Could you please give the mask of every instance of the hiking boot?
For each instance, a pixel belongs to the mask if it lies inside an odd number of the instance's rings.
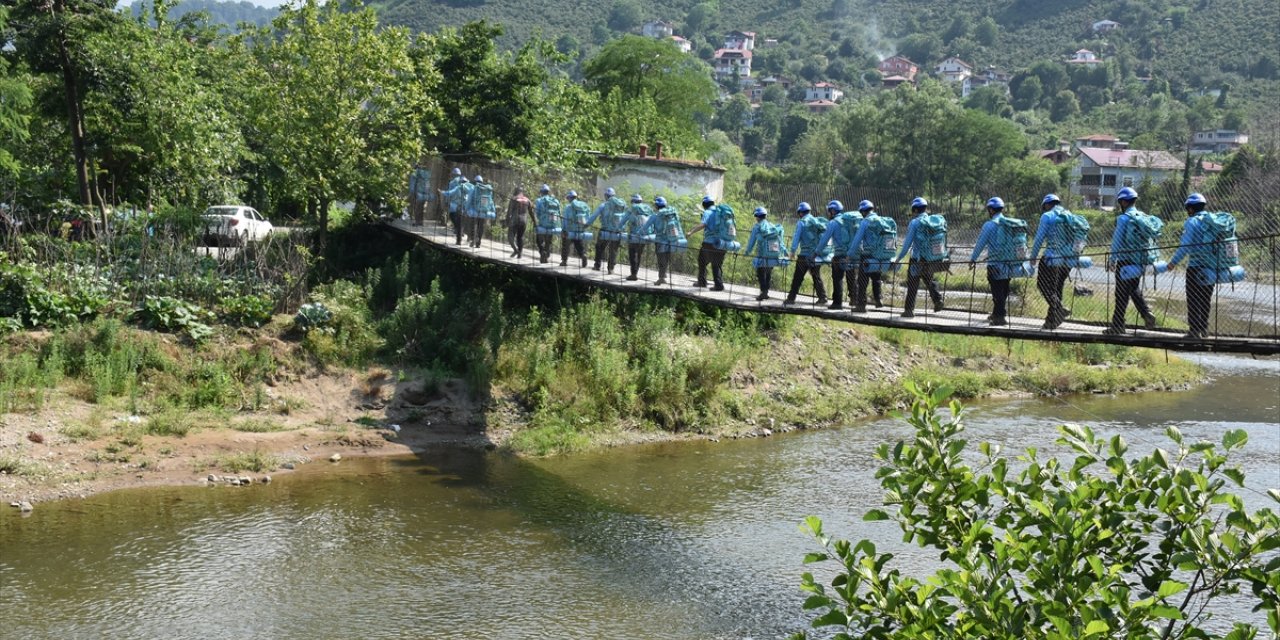
[[[601,268],[599,264],[595,264],[592,268],[593,271],[600,271]]]
[[[1144,317],[1144,328],[1147,330],[1155,330],[1157,327],[1157,318],[1153,315]]]
[[[654,284],[659,286],[667,284],[667,282],[665,278],[659,278]]]
[[[855,305],[851,310],[852,313],[865,313],[868,311],[864,303],[860,305]]]
[[[835,302],[826,307],[831,310],[843,310],[843,305],[839,302]]]
[[[791,306],[795,304],[795,299],[791,297],[787,297],[789,298],[784,299],[783,304],[785,306]]]
[[[828,303],[828,299],[825,297],[821,297],[816,300],[815,304],[819,306],[820,306],[824,305]]]
[[[725,287],[721,284],[718,284],[710,288],[711,291],[724,291]]]
[[[935,313],[944,311],[945,307],[943,301],[936,301],[933,306],[933,310]]]
[[[628,275],[626,278],[627,281],[637,281],[638,279],[637,275],[631,274],[633,275]]]
[[[1120,336],[1125,335],[1126,331],[1124,327],[1116,327],[1112,326],[1107,328],[1102,331],[1102,335],[1107,336]]]
[[[581,268],[586,268],[587,266],[587,259],[583,258],[581,261]]]
[[[994,318],[990,321],[989,326],[996,327],[1002,326],[1006,326],[1009,324],[1005,318]]]
[[[913,311],[905,311],[899,316],[902,318],[910,319],[915,317],[915,315]]]
[[[567,260],[563,260],[560,262],[560,266],[565,267],[563,266],[567,266]]]
[[[699,288],[703,288],[707,287],[707,282],[703,280],[697,280],[693,285],[694,287]]]
[[[608,268],[607,270],[607,274],[609,275],[613,275],[614,271],[614,269],[612,268]]]
[[[770,296],[766,293],[762,293],[755,297],[756,301],[762,301],[770,299]]]
[[[884,306],[882,302],[878,300],[874,302],[874,308],[879,309],[883,308]]]

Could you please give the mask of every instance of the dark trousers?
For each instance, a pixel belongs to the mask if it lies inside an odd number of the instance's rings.
[[[717,288],[723,288],[723,267],[726,251],[716,248],[713,244],[704,242],[700,247],[697,261],[698,269],[696,285],[704,287],[707,283],[706,276],[707,266],[711,266],[713,281]]]
[[[1037,275],[1037,287],[1048,306],[1047,322],[1064,319],[1066,315],[1066,310],[1062,300],[1063,289],[1071,269],[1065,266],[1060,267],[1048,265],[1044,258],[1039,263]]]
[[[454,228],[455,234],[455,244],[461,244],[463,232],[463,216],[461,212],[451,211],[449,214],[450,221]]]
[[[581,259],[582,266],[585,267],[587,263],[587,259],[585,255],[585,247],[582,239],[574,240],[569,239],[567,235],[562,235],[561,249],[560,254],[562,266],[567,265],[570,247],[572,245],[574,256]]]
[[[486,218],[479,217],[470,219],[470,245],[477,248],[481,246],[481,242],[485,235],[488,220]]]
[[[865,309],[867,298],[867,292],[868,284],[870,283],[876,308],[882,306],[882,272],[869,273],[864,267],[857,270],[856,285],[856,298],[854,302],[855,308]]]
[[[643,257],[644,252],[646,245],[643,243],[628,243],[628,260],[631,277],[637,276]]]
[[[786,301],[794,301],[797,295],[806,274],[811,274],[815,293],[819,303],[824,303],[827,299],[824,283],[821,276],[821,264],[814,262],[806,256],[800,256],[796,261],[796,267]]]
[[[846,256],[835,256],[832,261],[832,301],[836,307],[842,306],[845,286],[847,283],[850,299],[850,304],[853,304],[853,296],[857,279],[856,269],[847,269],[850,259]]]
[[[415,226],[421,226],[424,222],[425,200],[418,199],[415,197],[411,197],[411,217]]]
[[[760,290],[760,299],[766,298],[771,287],[772,275],[773,267],[757,267],[756,272],[757,278]]]
[[[513,223],[508,227],[507,236],[509,246],[512,248],[516,257],[521,257],[523,252],[526,229],[526,223],[522,220],[518,223]]]
[[[1002,275],[997,267],[987,266],[987,279],[991,292],[993,300],[993,305],[992,320],[1003,321],[1007,318],[1007,301],[1010,294],[1010,280],[1007,278],[997,278]]]
[[[1201,284],[1197,282],[1196,269],[1188,269],[1185,274],[1187,305],[1188,303],[1188,323],[1190,333],[1198,335],[1207,335],[1211,305],[1214,288],[1213,284]]]
[[[913,313],[920,284],[923,280],[929,296],[935,307],[942,306],[943,298],[936,281],[935,274],[945,270],[943,263],[912,260],[909,264],[906,286],[906,297],[904,301],[904,312]]]
[[[601,239],[596,241],[595,250],[595,256],[594,269],[599,270],[603,258],[606,260],[608,273],[612,273],[615,267],[618,249],[620,244],[620,240],[605,240]]]
[[[536,234],[535,240],[541,264],[548,261],[552,251],[553,236],[550,234]]]
[[[674,254],[670,252],[657,252],[657,265],[659,276],[658,283],[665,283],[669,268]]]
[[[1144,319],[1154,318],[1141,290],[1141,277],[1127,280],[1117,279],[1115,290],[1115,298],[1111,328],[1123,329],[1125,325],[1125,317],[1130,300],[1132,300],[1134,307]],[[1115,271],[1118,275],[1121,269],[1132,263],[1121,262],[1116,265]]]

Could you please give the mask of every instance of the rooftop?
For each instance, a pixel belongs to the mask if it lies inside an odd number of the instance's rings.
[[[1163,170],[1177,170],[1183,168],[1183,163],[1167,151],[1147,150],[1132,150],[1128,149],[1118,150],[1098,148],[1082,148],[1080,153],[1099,166]]]

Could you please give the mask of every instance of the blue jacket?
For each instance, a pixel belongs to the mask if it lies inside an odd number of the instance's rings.
[[[866,231],[872,220],[879,217],[877,213],[873,211],[864,216],[863,220],[860,224],[857,232],[846,249],[846,254],[851,257],[863,260],[866,260],[870,252],[864,252],[863,247],[868,239]]]
[[[641,231],[653,214],[652,208],[647,203],[632,203],[620,226],[626,233],[626,239],[629,244],[642,244],[646,242]]]
[[[862,215],[855,212],[843,212],[830,220],[818,242],[817,251],[820,252],[824,251],[828,243],[832,244],[835,258],[846,257],[850,240],[852,236],[845,232],[845,228],[841,221],[841,217],[856,216],[860,226]]]
[[[999,249],[996,244],[1003,241],[1004,234],[999,231],[999,220],[1003,218],[1003,214],[997,214],[983,225],[973,251],[970,258],[970,262],[976,263],[979,257],[985,250],[988,255],[987,267],[993,271],[993,277],[998,280],[1009,279],[1013,265],[990,261],[990,255]]]
[[[684,241],[685,237],[677,209],[672,206],[668,206],[655,212],[649,219],[641,230],[639,235],[653,235],[656,253],[674,253],[684,251],[685,247],[680,241]],[[676,236],[672,237],[664,235],[665,219],[674,216],[678,232]]]
[[[462,213],[465,209],[472,187],[471,183],[466,181],[464,177],[455,177],[449,184],[447,189],[442,193],[448,204],[449,213]]]
[[[601,203],[587,221],[588,228],[598,220],[600,221],[600,228],[602,232],[616,234],[622,232],[622,226],[627,214],[627,205],[621,198],[614,196]],[[607,239],[617,239],[615,238],[603,238]]]
[[[813,221],[819,220],[810,212],[798,220],[790,249],[791,253],[796,253],[798,247],[801,255],[816,262],[829,262],[831,256],[822,252],[823,247],[820,243],[820,238],[825,235],[826,224],[823,232],[819,233],[810,229]]]
[[[752,229],[744,252],[749,255],[755,250],[757,255],[752,262],[754,268],[776,267],[785,265],[789,262],[785,255],[781,255],[777,258],[768,258],[758,255],[765,251],[763,236],[759,230],[762,222],[757,222]],[[779,236],[780,245],[785,246],[785,227],[779,226],[782,230]]]
[[[1202,213],[1188,219],[1185,224],[1180,241],[1180,245],[1167,264],[1172,267],[1181,262],[1184,258],[1188,259],[1187,268],[1211,268],[1213,259],[1215,236],[1211,229],[1205,224],[1204,218],[1206,214]]]
[[[1066,266],[1061,260],[1055,260],[1060,257],[1051,236],[1060,221],[1061,207],[1057,205],[1049,211],[1042,213],[1036,232],[1029,259],[1034,263],[1040,257],[1040,250],[1043,245],[1045,249],[1044,256],[1046,260],[1046,264],[1053,267]]]

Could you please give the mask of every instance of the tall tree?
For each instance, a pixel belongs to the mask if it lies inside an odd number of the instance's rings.
[[[251,118],[265,153],[278,168],[285,184],[306,206],[319,228],[319,242],[323,245],[330,203],[340,199],[362,201],[396,195],[404,174],[421,152],[424,135],[429,132],[436,115],[432,97],[440,79],[414,63],[409,32],[401,28],[379,29],[373,10],[342,11],[336,2],[307,1],[285,8],[269,29],[257,30],[248,41],[259,64]]]
[[[85,90],[86,63],[85,44],[90,35],[104,30],[114,21],[122,19],[114,10],[115,0],[16,0],[10,14],[14,49],[34,73],[55,73],[61,78],[61,98],[74,158],[79,202],[85,206],[99,201],[91,181],[90,160],[86,138],[83,98]]]
[[[32,94],[29,79],[14,72],[6,59],[0,57],[0,171],[12,175],[18,172],[19,164],[12,149],[14,144],[28,139],[30,116],[29,110],[32,105]],[[6,8],[0,7],[0,31],[4,30],[8,11]]]

